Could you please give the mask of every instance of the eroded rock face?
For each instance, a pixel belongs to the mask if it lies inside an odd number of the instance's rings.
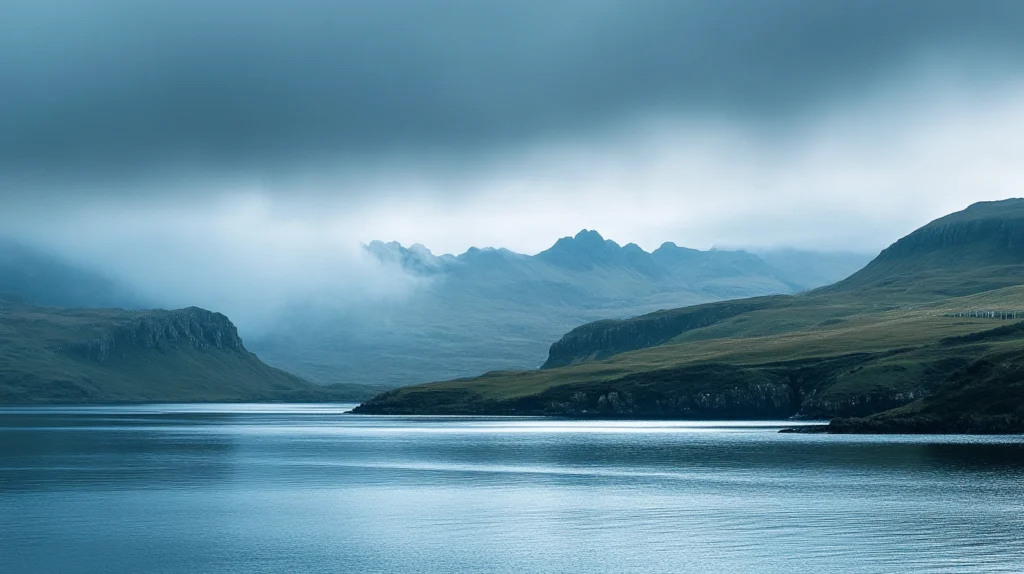
[[[539,414],[584,417],[588,416],[601,417],[707,419],[781,418],[792,415],[793,391],[789,385],[776,383],[765,383],[747,386],[726,388],[716,392],[682,392],[662,395],[638,394],[628,391],[611,391],[604,394],[576,392],[566,401],[552,400],[543,405]]]
[[[928,394],[932,385],[886,390],[874,389],[864,394],[835,394],[827,392],[838,374],[892,353],[877,354],[861,353],[823,359],[812,359],[764,365],[701,364],[636,374],[612,380],[554,386],[534,395],[505,399],[487,399],[465,389],[437,389],[421,388],[414,392],[398,390],[381,395],[363,405],[357,412],[387,414],[459,414],[538,415],[571,417],[718,420],[782,419],[792,417],[819,419],[838,417],[865,416],[908,404]],[[958,363],[954,362],[937,370],[936,381],[944,380]]]
[[[799,414],[802,418],[817,419],[828,419],[834,417],[862,417],[907,405],[929,394],[925,388],[900,392],[864,394],[840,398],[831,398],[809,397],[802,402]]]
[[[620,321],[598,321],[575,328],[549,347],[549,356],[542,368],[554,368],[588,360],[601,359],[625,352],[660,345],[685,332],[707,326],[737,315],[766,307],[774,300],[771,296],[751,299],[708,304],[669,312],[660,312]]]
[[[130,353],[132,349],[155,349],[163,351],[174,349],[189,348],[201,351],[208,351],[213,349],[229,351],[245,351],[244,346],[235,326],[225,315],[194,307],[186,309],[162,312],[132,319],[111,329],[108,333],[100,337],[63,346],[60,350],[90,360],[104,362]]]

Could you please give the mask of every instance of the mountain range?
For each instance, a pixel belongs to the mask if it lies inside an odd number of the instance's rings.
[[[795,292],[817,287],[848,276],[869,261],[871,256],[852,253],[820,253],[789,250],[756,254],[743,251],[687,249],[668,242],[649,253],[634,244],[620,245],[590,229],[558,240],[552,247],[533,256],[495,248],[472,248],[460,255],[435,255],[421,244],[405,247],[395,242],[372,241],[364,249],[384,265],[395,266],[418,278],[418,288],[401,301],[368,302],[357,309],[300,308],[287,315],[270,334],[250,340],[252,348],[267,361],[320,383],[345,382],[389,388],[416,383],[476,375],[491,369],[521,369],[538,367],[546,357],[548,342],[578,324],[602,318],[624,318],[664,308],[742,297]]]
[[[626,319],[596,321],[574,328],[550,346],[543,369],[493,371],[478,377],[403,388],[383,394],[359,406],[359,413],[513,414],[647,418],[768,418],[797,417],[834,419],[829,430],[847,432],[887,430],[898,432],[999,432],[1024,428],[1024,393],[1019,376],[1024,348],[1024,329],[1013,321],[1024,316],[1024,199],[980,203],[935,221],[894,243],[860,271],[832,285],[793,295],[763,296],[677,308]]]
[[[410,384],[478,374],[493,368],[532,368],[544,361],[548,342],[579,323],[606,317],[627,317],[661,308],[748,295],[793,292],[850,274],[869,258],[859,254],[785,251],[754,254],[741,251],[685,249],[668,242],[650,254],[632,244],[622,246],[586,229],[533,257],[502,249],[471,249],[459,256],[435,256],[421,244],[406,248],[397,243],[372,242],[364,247],[383,266],[392,266],[414,278],[416,287],[406,298],[382,300],[357,306],[295,304],[266,335],[246,337],[246,357],[252,351],[269,364],[330,388],[330,396],[364,400],[383,390]],[[74,362],[54,348],[79,339],[82,329],[109,334],[119,328],[113,317],[152,321],[146,309],[160,303],[154,297],[51,253],[9,240],[0,242],[0,293],[13,293],[0,320],[9,339],[2,365],[7,386],[0,401],[32,401],[225,400],[230,397],[268,400],[301,393],[295,390],[278,395],[266,392],[196,392],[170,385],[161,393],[147,385],[166,376],[140,382],[135,395],[114,368],[120,362],[98,364]],[[46,340],[35,341],[36,332],[23,333],[30,315],[48,324]],[[181,372],[231,378],[212,362],[195,372],[193,362]],[[146,372],[124,362],[124,376]],[[114,308],[139,310],[131,314]],[[115,389],[103,383],[116,380]],[[162,364],[172,373],[171,361]]]
[[[0,244],[0,285],[35,296],[0,295],[0,403],[211,401],[323,401],[368,396],[412,378],[533,359],[537,368],[492,370],[476,377],[404,386],[381,393],[357,407],[361,413],[548,415],[582,417],[733,419],[798,417],[830,419],[830,424],[797,429],[836,432],[1024,432],[1024,200],[979,203],[932,222],[896,242],[858,271],[830,285],[809,289],[826,269],[841,268],[850,256],[691,250],[667,244],[650,253],[632,245],[621,246],[587,230],[532,257],[501,249],[472,249],[459,256],[434,256],[425,247],[373,242],[365,248],[384,265],[394,265],[420,280],[421,288],[404,301],[364,308],[348,316],[296,317],[291,344],[323,354],[322,370],[359,355],[347,368],[375,383],[361,386],[358,377],[335,376],[345,383],[321,386],[264,363],[246,348],[233,323],[225,315],[193,307],[171,311],[55,306],[75,302],[83,306],[146,301],[144,297],[98,274],[14,243]],[[554,335],[543,360],[531,358],[540,333],[580,315],[604,316]],[[631,316],[630,310],[675,300],[695,303]],[[820,262],[812,271],[792,263],[803,258]],[[737,292],[754,296],[719,300]]]

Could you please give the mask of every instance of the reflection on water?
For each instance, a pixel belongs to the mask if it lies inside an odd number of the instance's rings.
[[[373,417],[342,414],[347,407],[334,405],[159,405],[138,407],[0,408],[0,572],[756,572],[829,571],[1024,572],[1024,440],[1020,437],[898,437],[777,434],[779,422],[715,423],[600,421],[455,417]]]

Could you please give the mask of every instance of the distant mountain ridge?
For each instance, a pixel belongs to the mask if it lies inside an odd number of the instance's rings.
[[[633,244],[620,245],[593,230],[584,230],[574,236],[561,238],[547,250],[531,256],[500,248],[471,248],[459,255],[435,255],[421,243],[406,247],[396,242],[372,241],[363,248],[382,265],[396,267],[418,279],[405,297],[387,297],[350,306],[342,299],[325,303],[297,301],[272,327],[256,336],[246,336],[247,345],[269,363],[321,384],[353,384],[380,390],[412,383],[476,375],[492,368],[520,369],[538,367],[546,358],[549,343],[574,326],[601,318],[623,318],[668,308],[739,297],[796,292],[847,276],[868,261],[869,256],[795,251],[756,254],[743,251],[689,249],[667,242],[650,253]],[[18,293],[34,304],[74,308],[143,308],[159,305],[119,282],[40,249],[0,241],[0,292]]]
[[[502,248],[471,248],[458,256],[447,254],[436,256],[426,247],[418,243],[406,248],[397,242],[372,241],[363,248],[384,263],[393,263],[412,273],[430,275],[451,271],[461,265],[472,264],[494,266],[511,260],[544,263],[563,270],[584,271],[619,268],[651,281],[674,280],[695,281],[739,277],[753,277],[774,282],[773,287],[786,293],[820,286],[822,279],[808,279],[803,275],[815,273],[816,268],[801,269],[799,263],[775,266],[769,260],[782,260],[781,254],[786,253],[791,259],[808,258],[823,261],[840,258],[839,267],[828,278],[835,280],[858,269],[870,259],[866,254],[809,252],[790,249],[765,252],[764,256],[742,250],[725,250],[713,249],[705,251],[678,246],[672,242],[666,242],[652,252],[647,252],[633,242],[623,245],[602,236],[598,231],[585,229],[575,235],[561,238],[549,248],[533,256],[521,254]]]
[[[297,313],[279,331],[250,343],[268,361],[320,382],[347,381],[391,387],[418,382],[475,375],[493,368],[512,369],[533,368],[544,362],[549,342],[575,325],[601,318],[621,318],[662,309],[739,297],[796,292],[843,278],[860,268],[870,256],[790,251],[785,266],[775,267],[758,254],[741,251],[688,249],[667,241],[651,253],[634,244],[622,245],[586,228],[573,236],[564,237],[537,255],[520,254],[503,248],[471,248],[458,255],[436,255],[420,243],[406,247],[397,242],[372,241],[363,248],[384,265],[394,265],[424,280],[421,288],[399,303],[368,304],[357,310]]]
[[[620,320],[605,319],[578,326],[552,344],[543,369],[522,371],[494,370],[478,377],[412,386],[385,393],[360,406],[356,412],[398,414],[470,414],[653,418],[725,419],[798,417],[834,419],[829,432],[1024,432],[1024,323],[998,325],[1016,314],[983,311],[1024,309],[1024,199],[974,204],[963,211],[933,221],[894,243],[861,271],[833,285],[803,293],[731,300],[665,310]]]

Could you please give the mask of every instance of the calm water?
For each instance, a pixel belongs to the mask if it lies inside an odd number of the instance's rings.
[[[181,405],[136,407],[0,409],[0,572],[516,572],[770,572],[817,571],[1024,572],[1024,445],[1023,438],[891,437],[846,437],[776,434],[777,423],[577,422],[536,419],[437,417],[372,417],[344,415],[340,406]]]

